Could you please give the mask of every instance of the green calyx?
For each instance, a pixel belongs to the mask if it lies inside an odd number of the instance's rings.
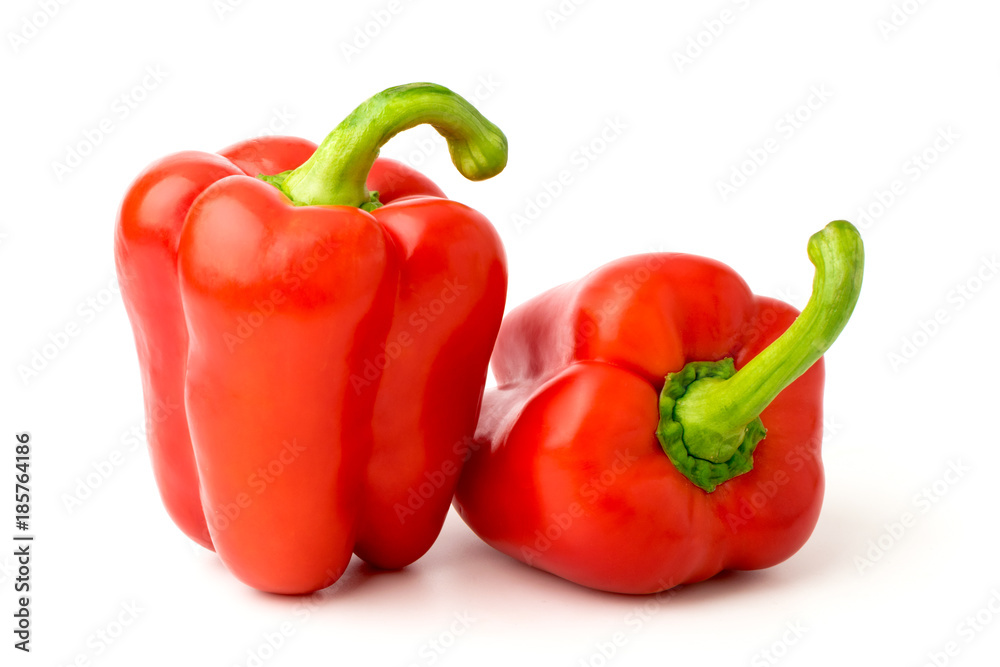
[[[710,459],[711,453],[690,451],[685,442],[684,428],[675,416],[676,400],[683,397],[691,385],[697,382],[724,381],[734,375],[735,369],[732,357],[716,362],[693,362],[686,364],[681,371],[669,374],[660,396],[659,408],[661,417],[657,431],[657,436],[665,452],[675,466],[696,485],[707,492],[713,492],[717,485],[752,469],[752,454],[758,442],[764,437],[766,430],[758,417],[737,432],[731,433],[725,447],[728,456],[717,454]],[[718,442],[708,441],[708,445],[717,445],[714,449],[718,452],[724,448],[721,438]]]
[[[445,87],[429,83],[415,83],[387,89],[377,94],[359,106],[328,135],[309,159],[296,169],[273,175],[259,175],[261,179],[275,186],[297,205],[345,205],[370,211],[381,206],[375,193],[368,192],[365,183],[382,145],[398,133],[421,124],[430,124],[446,139],[454,166],[469,180],[484,180],[502,172],[507,160],[507,141],[503,133],[463,98]]]
[[[785,388],[804,373],[826,352],[843,329],[854,310],[861,288],[864,260],[863,244],[856,228],[847,221],[834,221],[809,239],[808,254],[816,269],[811,297],[806,307],[784,333],[737,372],[731,359],[714,362],[690,362],[680,372],[668,374],[660,399],[660,419],[657,436],[665,452],[675,466],[699,488],[711,493],[718,485],[752,469],[752,453],[766,432],[759,415]]]

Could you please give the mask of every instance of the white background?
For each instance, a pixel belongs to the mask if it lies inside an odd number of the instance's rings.
[[[726,0],[672,3],[589,0],[558,16],[558,1],[368,0],[352,3],[185,0],[167,3],[6,0],[0,19],[3,159],[0,163],[0,309],[2,313],[0,439],[0,537],[13,545],[13,434],[29,430],[33,438],[33,652],[13,650],[13,546],[0,548],[2,664],[402,665],[885,664],[993,665],[1000,650],[997,392],[1000,280],[995,275],[1000,236],[996,210],[1000,56],[996,38],[1000,7],[994,2]],[[591,591],[526,567],[483,545],[453,513],[429,555],[400,573],[376,573],[355,561],[339,583],[313,600],[273,597],[247,589],[173,527],[160,505],[143,442],[141,389],[131,332],[113,279],[112,234],[118,202],[133,177],[153,159],[181,149],[213,150],[270,129],[319,140],[359,102],[389,85],[426,80],[441,83],[470,98],[510,139],[509,167],[491,182],[464,183],[431,129],[419,128],[394,139],[383,152],[419,166],[452,197],[478,208],[496,224],[508,249],[510,272],[509,307],[620,256],[657,249],[714,256],[736,268],[756,292],[804,305],[813,273],[805,253],[807,237],[832,219],[847,218],[862,227],[869,263],[855,316],[827,357],[827,496],[815,534],[795,557],[767,571],[727,574],[663,597],[628,597]],[[18,370],[72,322],[80,331],[27,380]],[[56,167],[106,120],[99,142],[67,174]],[[737,169],[753,173],[724,200],[718,189]],[[743,163],[771,138],[777,148],[760,167]],[[552,199],[543,194],[562,169],[573,181]],[[110,477],[93,476],[118,451]],[[601,154],[581,160],[580,147],[592,144]],[[65,499],[90,494],[70,509]]]

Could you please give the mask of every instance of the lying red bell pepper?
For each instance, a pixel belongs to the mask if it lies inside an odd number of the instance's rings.
[[[377,158],[379,149],[393,134],[427,122],[447,138],[453,161],[464,176],[479,181],[502,171],[508,151],[504,135],[463,99],[439,85],[415,84],[385,90],[359,107],[318,146],[294,137],[252,139],[215,154],[183,152],[153,163],[131,186],[120,209],[115,242],[116,266],[140,357],[153,468],[167,510],[183,531],[204,546],[215,549],[228,568],[247,584],[265,591],[302,594],[328,586],[342,574],[353,552],[377,567],[400,568],[424,554],[439,533],[476,423],[490,354],[504,309],[507,277],[504,251],[494,227],[478,212],[450,200],[427,178],[398,162]]]
[[[864,249],[855,227],[838,220],[809,239],[809,255],[816,268],[812,297],[801,314],[780,301],[753,295],[743,280],[729,268],[710,259],[678,254],[647,254],[614,261],[577,281],[550,290],[513,310],[503,322],[492,362],[499,387],[487,392],[476,438],[477,447],[460,480],[454,504],[468,525],[491,546],[525,563],[589,587],[620,593],[649,593],[708,578],[725,569],[747,570],[769,567],[787,559],[805,543],[818,520],[824,485],[821,459],[823,366],[821,356],[844,327],[855,305],[861,285]]]

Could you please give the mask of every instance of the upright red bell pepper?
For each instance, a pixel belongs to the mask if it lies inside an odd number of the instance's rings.
[[[353,552],[377,567],[398,568],[414,561],[431,546],[443,523],[477,418],[489,357],[503,312],[507,283],[505,256],[496,231],[480,213],[448,199],[431,181],[401,163],[377,158],[380,147],[396,133],[426,122],[447,138],[453,161],[463,175],[476,181],[498,174],[506,164],[507,146],[504,134],[459,96],[435,84],[414,84],[385,90],[358,107],[318,146],[294,137],[253,139],[214,154],[185,152],[159,160],[141,174],[124,197],[116,229],[115,255],[124,301],[133,326],[143,379],[151,459],[166,509],[185,534],[217,552],[228,568],[247,584],[265,591],[303,594],[329,585],[342,574]]]
[[[821,460],[823,364],[820,358],[844,327],[859,296],[864,251],[856,228],[839,220],[813,236],[807,250],[816,270],[811,300],[801,314],[780,301],[753,295],[744,281],[729,268],[712,260],[680,254],[644,254],[613,262],[577,281],[553,289],[518,307],[503,321],[492,363],[499,387],[486,393],[476,440],[479,445],[463,472],[454,503],[464,520],[486,542],[516,559],[589,587],[623,593],[648,593],[711,577],[724,569],[763,569],[787,559],[805,543],[818,520],[824,485]]]

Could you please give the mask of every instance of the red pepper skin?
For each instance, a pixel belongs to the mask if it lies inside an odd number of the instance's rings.
[[[186,534],[217,553],[244,583],[274,593],[305,593],[327,586],[342,574],[353,550],[376,566],[402,567],[426,552],[440,531],[466,450],[478,413],[490,350],[501,318],[506,292],[506,261],[497,233],[481,214],[444,198],[439,188],[417,172],[393,160],[377,160],[368,175],[367,188],[379,191],[383,206],[370,213],[347,206],[294,206],[276,188],[251,176],[296,169],[317,147],[297,138],[273,137],[242,142],[216,155],[190,152],[164,158],[142,173],[125,196],[116,229],[115,254],[123,295],[136,338],[146,402],[148,439],[158,486],[170,515]],[[429,478],[436,482],[431,493],[420,486]]]
[[[250,166],[247,155],[260,146],[265,155],[257,160],[266,169],[290,168],[309,158],[316,145],[299,140],[265,140],[239,144],[216,155],[187,151],[163,158],[144,170],[129,189],[120,208],[115,233],[115,260],[126,309],[133,326],[143,383],[147,438],[155,478],[168,514],[184,533],[206,548],[213,548],[199,496],[199,486],[184,404],[184,384],[188,342],[176,271],[178,242],[186,214],[195,198],[210,185],[227,176],[245,174],[234,161]]]
[[[499,387],[486,393],[476,440],[479,446],[464,469],[454,504],[469,526],[489,544],[512,557],[585,586],[620,593],[649,593],[711,577],[724,569],[763,569],[785,560],[802,546],[816,525],[825,486],[821,461],[823,364],[821,359],[777,396],[760,416],[768,432],[755,451],[752,471],[728,480],[710,494],[693,485],[670,461],[657,441],[658,397],[666,375],[691,362],[733,357],[738,370],[786,330],[798,313],[790,305],[752,294],[742,278],[719,262],[687,255],[658,254],[629,257],[610,263],[578,281],[550,290],[513,310],[503,322],[492,362]]]
[[[351,391],[350,376],[363,372],[363,361],[374,357],[390,326],[400,269],[387,238],[369,213],[350,207],[293,207],[277,189],[253,177],[235,176],[214,183],[198,197],[187,214],[178,249],[180,288],[190,337],[185,388],[186,405],[210,533],[219,557],[238,578],[257,589],[280,593],[299,593],[325,587],[343,573],[352,552],[365,469],[372,446],[371,422],[376,385],[361,392]]]
[[[368,466],[366,493],[355,552],[368,563],[384,568],[401,568],[424,554],[440,532],[476,427],[491,351],[501,322],[507,287],[506,258],[497,232],[483,216],[462,204],[430,197],[393,200],[372,213],[390,237],[401,262],[402,278],[386,346],[374,360],[377,367],[385,359],[373,420],[375,448]],[[387,174],[375,174],[389,182]]]
[[[162,158],[143,171],[131,185],[120,208],[115,233],[115,262],[126,309],[133,326],[142,377],[146,419],[146,433],[154,475],[168,514],[186,535],[208,549],[213,549],[200,499],[199,487],[184,401],[188,337],[181,301],[176,267],[179,236],[191,203],[209,186],[224,177],[248,173],[241,168],[281,171],[299,165],[313,153],[316,144],[296,138],[266,138],[237,144],[216,154],[188,151]]]

